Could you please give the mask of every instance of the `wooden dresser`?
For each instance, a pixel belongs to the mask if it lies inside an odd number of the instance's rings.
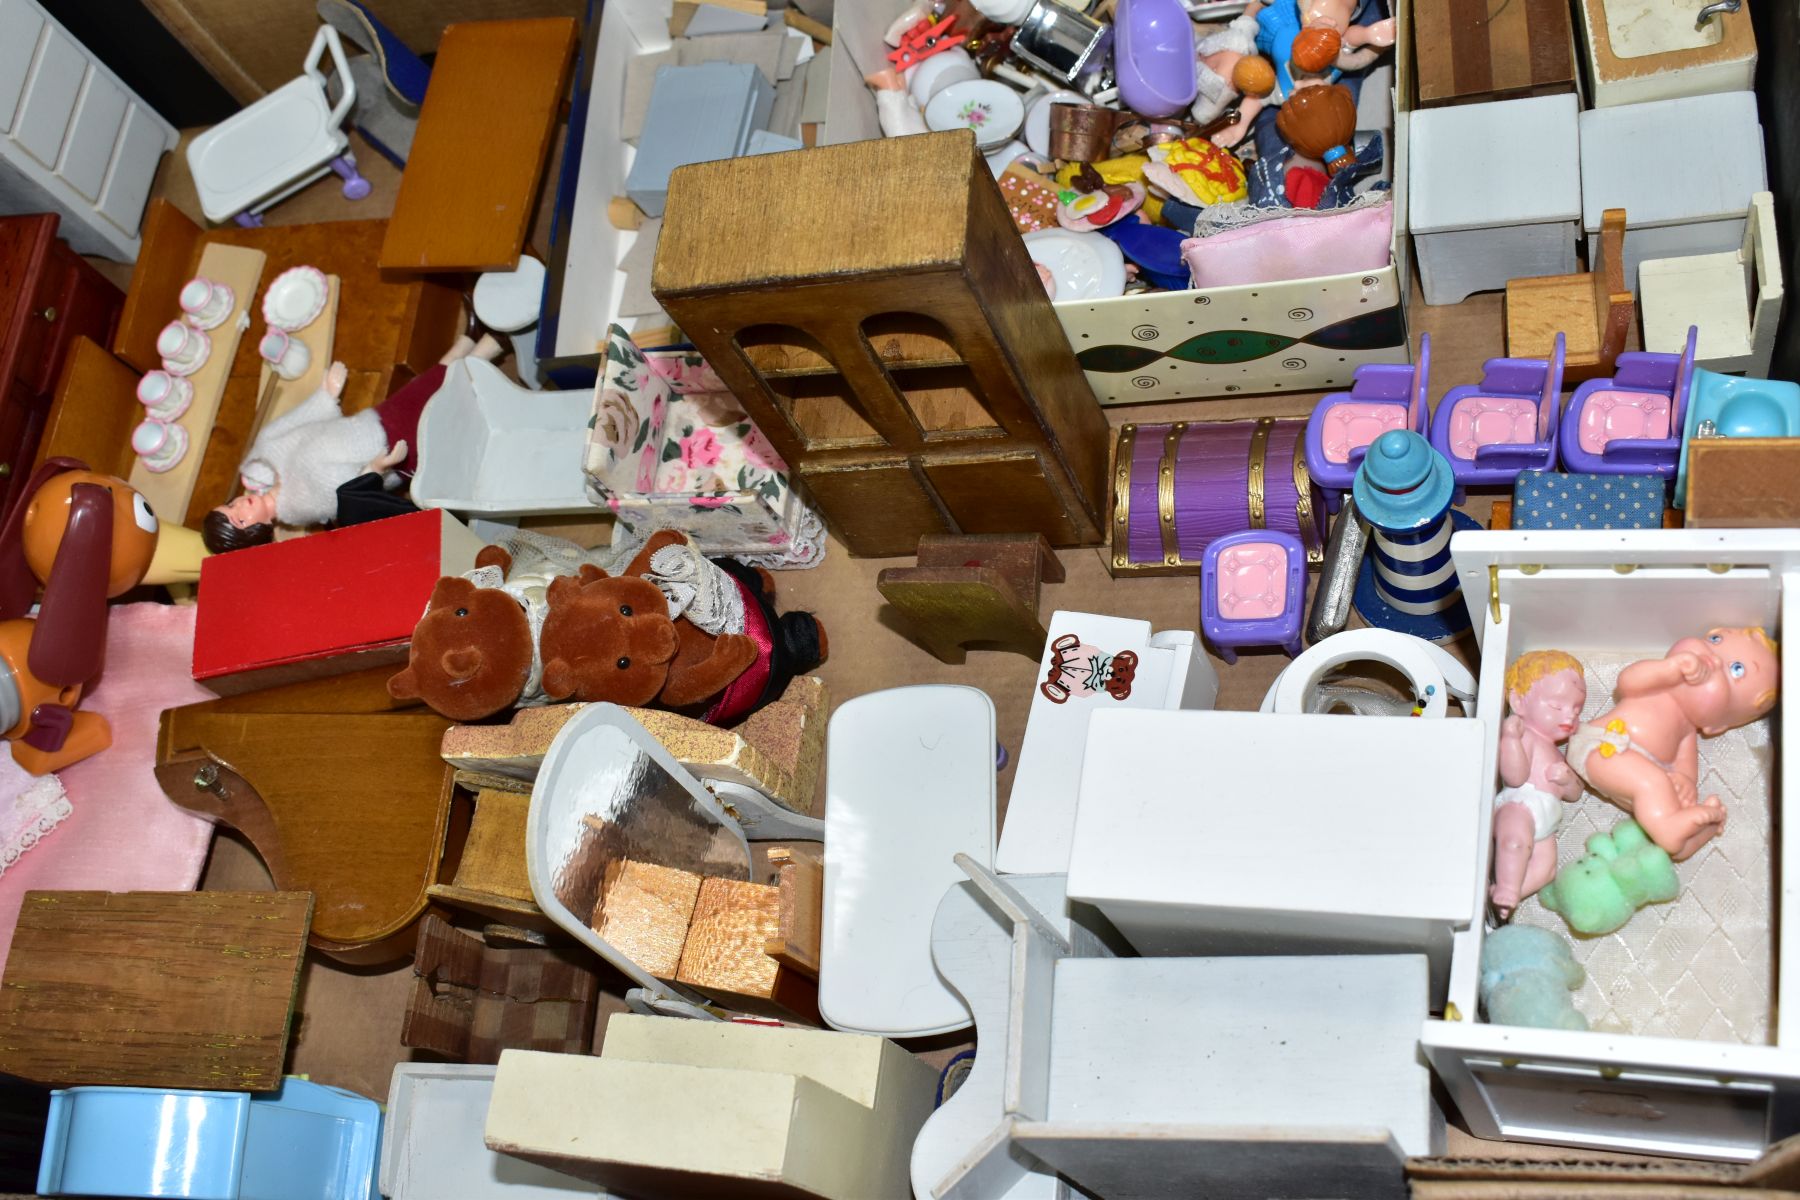
[[[84,335],[104,344],[113,337],[125,295],[57,237],[59,216],[44,214],[0,218],[0,408],[0,513],[9,508],[28,477],[66,353],[76,337]]]

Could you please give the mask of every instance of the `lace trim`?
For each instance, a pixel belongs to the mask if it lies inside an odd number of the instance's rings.
[[[0,875],[72,813],[72,807],[58,779],[53,775],[34,782],[14,800],[12,817],[23,822],[20,826],[6,831],[4,843],[0,843]]]

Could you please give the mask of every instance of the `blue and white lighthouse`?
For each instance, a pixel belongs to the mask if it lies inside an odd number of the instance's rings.
[[[1392,430],[1371,444],[1358,470],[1352,489],[1357,511],[1371,526],[1371,543],[1354,595],[1355,608],[1370,625],[1415,635],[1434,641],[1447,641],[1470,627],[1450,551],[1450,538],[1456,528],[1475,529],[1479,526],[1469,517],[1450,508],[1454,485],[1450,463],[1422,436],[1410,430]]]

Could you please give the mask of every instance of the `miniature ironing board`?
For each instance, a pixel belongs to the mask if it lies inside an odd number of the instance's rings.
[[[188,161],[203,211],[210,221],[223,222],[239,214],[258,213],[334,169],[345,177],[344,194],[352,200],[368,196],[371,186],[357,175],[347,153],[349,142],[340,126],[354,105],[357,94],[338,33],[330,26],[319,28],[304,64],[302,75],[197,137],[188,147]],[[335,105],[330,105],[320,64],[328,50],[343,93]],[[239,223],[261,224],[250,217]]]

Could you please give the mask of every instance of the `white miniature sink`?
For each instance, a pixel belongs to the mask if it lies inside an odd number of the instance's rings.
[[[1604,0],[1604,8],[1611,51],[1616,58],[1628,59],[1663,53],[1699,49],[1718,44],[1722,37],[1722,22],[1716,18],[1707,22],[1703,28],[1695,30],[1695,17],[1701,5],[1698,0],[1690,7],[1672,4],[1665,0]]]

